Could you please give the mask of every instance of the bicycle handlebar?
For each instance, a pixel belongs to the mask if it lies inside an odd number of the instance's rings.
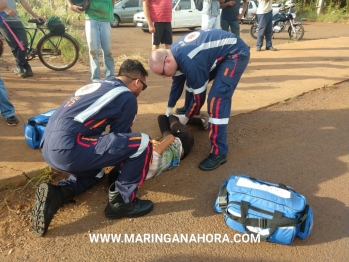
[[[36,19],[30,19],[29,18],[28,23],[35,23],[37,25],[42,25],[46,22],[42,19],[39,19],[39,21]]]

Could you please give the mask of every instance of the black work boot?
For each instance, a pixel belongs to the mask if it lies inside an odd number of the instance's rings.
[[[75,194],[72,188],[68,186],[58,186],[46,183],[41,183],[37,189],[36,196],[36,202],[32,210],[31,219],[32,224],[32,228],[35,234],[39,236],[43,236],[46,232],[53,217],[60,207],[67,203],[74,198]]]
[[[104,212],[106,217],[110,219],[119,219],[123,217],[139,217],[147,214],[153,209],[153,205],[152,201],[148,200],[142,200],[135,198],[131,203],[125,203],[121,195],[118,191],[111,191],[109,188],[109,200]],[[113,183],[110,188],[115,188],[115,183]]]
[[[222,155],[216,155],[211,153],[207,158],[200,163],[199,168],[205,171],[208,171],[216,169],[218,166],[227,162],[227,156],[226,154]]]

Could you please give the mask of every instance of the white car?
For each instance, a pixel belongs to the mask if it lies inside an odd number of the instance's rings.
[[[122,23],[132,23],[134,14],[138,13],[142,11],[143,11],[142,0],[118,0],[114,6],[113,12],[114,14],[114,20],[110,23],[113,28],[117,27]]]
[[[201,16],[202,12],[196,9],[195,5],[194,0],[172,0],[172,29],[179,28],[188,28],[193,31],[196,28],[201,26]],[[144,15],[144,12],[141,12],[134,15],[133,22],[135,26],[141,28],[145,32],[149,31],[147,22]]]

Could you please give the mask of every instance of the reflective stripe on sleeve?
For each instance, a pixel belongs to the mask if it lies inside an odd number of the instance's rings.
[[[130,158],[133,158],[138,156],[143,153],[143,151],[147,148],[149,141],[149,136],[146,134],[141,133],[141,142],[136,153],[130,156]]]
[[[226,45],[232,45],[236,44],[237,40],[237,38],[224,38],[226,39],[222,39],[205,43],[203,43],[199,46],[191,51],[188,55],[191,59],[197,55],[200,51],[212,48],[215,48]]]
[[[208,79],[203,86],[197,89],[189,88],[191,87],[186,86],[186,90],[189,92],[195,94],[193,95],[200,94],[206,90],[207,89],[208,81]]]
[[[98,99],[92,104],[87,108],[76,116],[75,115],[74,120],[83,123],[91,116],[95,114],[97,112],[105,105],[113,99],[118,96],[122,93],[126,92],[130,92],[130,91],[127,87],[121,86],[122,87],[115,88],[106,93]]]

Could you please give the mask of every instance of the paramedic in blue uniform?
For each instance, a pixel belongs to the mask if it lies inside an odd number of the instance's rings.
[[[33,208],[31,218],[33,231],[41,237],[45,234],[52,219],[59,207],[73,199],[77,195],[83,193],[101,180],[104,175],[104,167],[115,166],[119,168],[119,175],[114,183],[109,187],[109,200],[104,212],[107,218],[138,217],[148,213],[153,209],[152,201],[136,199],[137,190],[147,175],[152,156],[152,143],[150,137],[143,133],[132,133],[131,128],[137,112],[137,98],[146,87],[146,77],[148,73],[140,62],[136,60],[127,59],[122,63],[117,78],[111,77],[101,82],[89,84],[79,89],[64,102],[51,117],[46,128],[41,144],[44,159],[53,168],[69,173],[70,177],[61,181],[56,186],[45,182],[38,187],[36,195],[36,202]],[[109,127],[109,133],[105,130]]]
[[[213,80],[212,86],[208,94],[207,105],[207,109],[209,116],[209,126],[208,128],[211,145],[209,156],[200,163],[199,168],[206,171],[213,170],[227,161],[228,148],[226,131],[231,111],[232,97],[238,83],[249,61],[250,55],[250,48],[238,37],[234,34],[221,30],[213,29],[195,31],[178,39],[172,45],[169,50],[163,49],[153,50],[149,56],[149,67],[156,74],[166,77],[172,77],[173,81],[169,97],[166,115],[172,114],[172,110],[181,95],[184,88],[184,84],[186,81],[186,99],[185,103],[186,113],[183,115],[176,115],[182,124],[186,124],[189,118],[194,117],[204,104],[206,99],[207,87],[209,81]]]

